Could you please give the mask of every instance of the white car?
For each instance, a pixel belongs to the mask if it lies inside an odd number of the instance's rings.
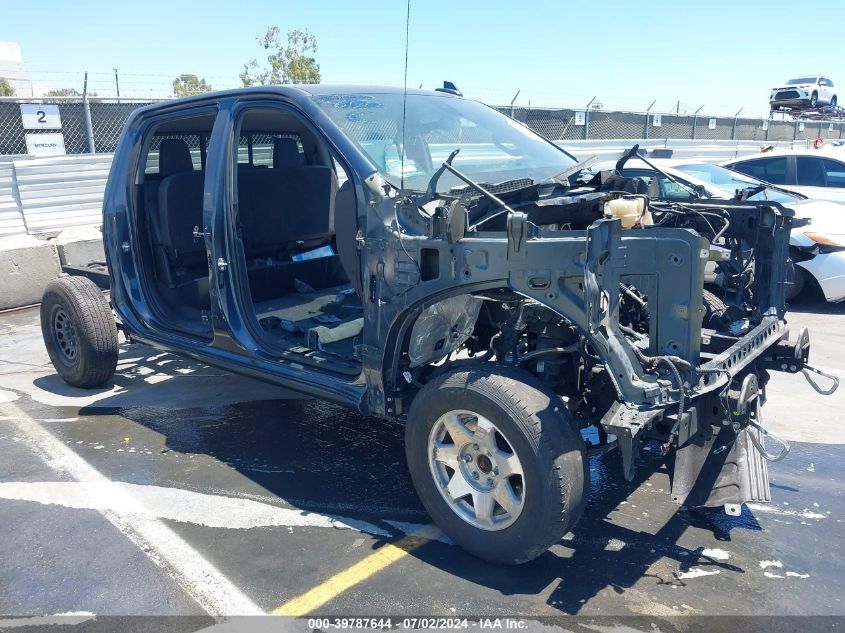
[[[744,156],[724,162],[722,166],[742,173],[753,178],[777,185],[814,199],[821,199],[845,202],[845,153],[842,148],[830,147],[819,149],[777,150]]]
[[[802,292],[809,275],[817,282],[828,302],[845,301],[845,203],[810,199],[799,193],[777,187],[716,165],[688,159],[663,159],[650,161],[675,179],[675,183],[642,161],[631,159],[623,169],[623,175],[641,178],[649,182],[656,176],[658,195],[661,200],[688,201],[695,197],[696,186],[704,197],[715,199],[732,199],[743,191],[749,200],[767,199],[780,203],[794,211],[797,217],[811,220],[809,225],[793,229],[790,239],[790,254],[795,267],[792,286],[787,290],[787,298],[792,299]],[[614,162],[593,166],[592,171],[614,168]],[[714,271],[707,271],[710,282],[715,281]]]
[[[774,111],[781,108],[796,109],[807,108],[814,109],[825,105],[836,106],[838,101],[837,90],[833,82],[828,78],[816,75],[811,75],[788,80],[784,85],[772,89],[770,95],[770,109]]]

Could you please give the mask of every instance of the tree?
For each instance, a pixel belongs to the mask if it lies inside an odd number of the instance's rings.
[[[174,96],[181,97],[208,92],[213,89],[211,85],[206,82],[205,78],[200,79],[194,74],[182,74],[175,78],[172,83]]]
[[[15,96],[15,91],[6,78],[0,77],[0,96]]]
[[[306,30],[295,30],[287,32],[287,45],[280,41],[280,29],[274,26],[267,29],[263,37],[256,38],[263,49],[268,52],[267,65],[263,67],[255,58],[243,66],[244,70],[239,76],[244,86],[299,83],[304,84],[316,84],[321,82],[320,67],[315,58],[308,55],[317,51],[317,41],[315,36]]]
[[[63,88],[59,89],[48,90],[45,94],[45,96],[50,97],[79,97],[82,95],[76,89],[72,88]],[[96,94],[94,93],[88,93],[91,94]]]

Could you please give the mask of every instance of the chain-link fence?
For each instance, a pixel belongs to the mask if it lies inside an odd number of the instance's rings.
[[[32,146],[37,143],[39,136],[61,134],[65,154],[109,153],[114,151],[121,131],[130,113],[137,108],[152,102],[152,100],[94,98],[87,100],[76,98],[51,98],[17,99],[1,98],[0,103],[0,155],[21,155],[31,153]],[[29,108],[29,116],[24,116],[24,108]],[[54,116],[57,108],[58,115]]]
[[[845,138],[845,120],[782,120],[755,118],[714,117],[700,114],[692,115],[624,112],[619,111],[536,108],[497,106],[496,109],[524,123],[549,139],[560,140],[667,139],[696,140],[737,140],[767,142],[787,142],[814,138],[833,139]]]
[[[758,141],[762,143],[789,142],[820,137],[826,139],[845,139],[845,121],[785,120],[721,117],[694,115],[623,112],[619,111],[510,107],[495,108],[524,123],[551,140],[669,139]],[[28,154],[38,134],[62,134],[65,154],[113,153],[123,126],[132,111],[156,100],[110,99],[96,97],[86,101],[78,98],[0,98],[0,155]],[[48,127],[31,118],[25,123],[22,107],[36,105],[58,107],[58,117],[47,117]]]

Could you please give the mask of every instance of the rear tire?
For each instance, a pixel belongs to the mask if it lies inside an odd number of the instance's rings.
[[[562,537],[579,519],[586,503],[589,474],[584,443],[561,399],[526,372],[500,367],[455,370],[433,380],[421,390],[412,403],[406,428],[406,453],[409,469],[419,497],[436,524],[458,545],[479,558],[497,564],[515,565],[534,559]]]
[[[67,276],[55,279],[48,284],[43,294],[40,311],[42,333],[49,356],[58,374],[71,386],[82,388],[98,387],[108,382],[115,372],[118,356],[118,338],[116,324],[109,306],[100,289],[90,280],[84,277]]]

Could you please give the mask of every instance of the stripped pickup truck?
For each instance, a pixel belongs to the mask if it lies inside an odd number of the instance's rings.
[[[111,294],[110,306],[89,278],[64,275],[48,286],[40,309],[45,343],[58,373],[71,385],[93,388],[110,380],[116,368],[119,330],[128,338],[404,424],[408,467],[420,498],[436,523],[459,545],[490,562],[512,564],[534,559],[576,523],[588,498],[590,453],[617,451],[627,479],[656,460],[638,460],[646,449],[665,460],[672,478],[671,499],[686,506],[722,506],[735,513],[743,502],[769,500],[767,460],[783,457],[787,446],[773,454],[760,414],[770,370],[805,373],[817,389],[806,329],[790,338],[785,317],[789,231],[795,222],[792,210],[774,202],[707,200],[679,203],[655,200],[643,182],[609,170],[585,178],[583,164],[518,122],[461,95],[451,84],[435,92],[325,86],[262,87],[201,95],[140,108],[125,123],[106,188],[103,223]],[[715,266],[723,283],[712,291],[705,289],[705,268]]]

